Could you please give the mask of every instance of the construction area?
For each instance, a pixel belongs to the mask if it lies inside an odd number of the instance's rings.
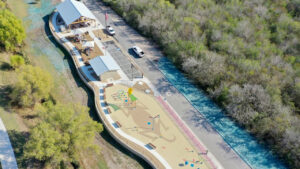
[[[209,168],[206,160],[202,156],[203,154],[197,151],[163,108],[158,102],[155,96],[153,96],[152,91],[141,83],[135,85],[131,88],[127,86],[119,84],[105,88],[105,100],[108,107],[108,112],[114,122],[114,127],[120,129],[129,135],[143,142],[147,149],[157,151],[169,164],[173,168],[189,168],[204,169]],[[139,85],[144,87],[138,87]]]

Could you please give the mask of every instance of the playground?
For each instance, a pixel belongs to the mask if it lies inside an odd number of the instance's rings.
[[[188,169],[186,168],[204,169],[209,168],[209,165],[202,156],[203,154],[197,151],[182,132],[176,125],[166,111],[161,106],[151,92],[146,92],[137,87],[139,85],[135,85],[132,87],[118,84],[105,88],[104,97],[109,110],[108,112],[114,122],[113,126],[120,129],[127,134],[143,142],[146,148],[151,151],[157,151],[169,164],[173,168],[181,168]]]

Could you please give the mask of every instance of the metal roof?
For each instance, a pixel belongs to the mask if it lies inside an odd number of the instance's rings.
[[[75,0],[66,0],[60,4],[56,7],[60,15],[64,21],[66,25],[68,25],[70,24],[81,17],[81,16],[86,17],[92,19],[96,19],[96,18],[88,8],[82,3]]]
[[[116,70],[120,70],[120,68],[119,66],[111,56],[99,56],[94,58],[90,60],[89,61],[89,62],[91,66],[97,75],[98,76],[99,76],[104,73],[110,71]]]

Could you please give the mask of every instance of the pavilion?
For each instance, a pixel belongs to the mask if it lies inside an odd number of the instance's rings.
[[[102,81],[107,81],[108,79],[115,80],[116,80],[120,79],[120,76],[117,71],[121,69],[119,66],[111,56],[99,56],[89,60],[89,63],[97,76]]]
[[[85,27],[90,25],[96,22],[96,18],[90,10],[82,3],[78,1],[74,0],[65,0],[65,1],[58,5],[56,8],[58,12],[60,17],[57,17],[61,19],[59,19],[58,23],[60,23],[68,28],[74,28]],[[63,24],[62,22],[63,20]]]

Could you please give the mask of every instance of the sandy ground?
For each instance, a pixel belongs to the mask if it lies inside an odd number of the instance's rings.
[[[80,53],[83,58],[84,62],[85,62],[98,56],[103,56],[103,52],[101,51],[97,45],[95,45],[92,51],[91,50],[89,55],[87,55],[87,53],[83,50],[86,49],[82,46],[83,44],[79,42],[75,42],[74,38],[72,35],[71,37],[67,37],[68,40],[71,41],[74,46],[78,49]],[[85,37],[82,38],[88,41],[93,41],[93,39],[88,35],[81,35]]]
[[[98,30],[94,30],[93,32],[96,36],[100,38],[102,42],[113,40],[112,36],[108,35],[107,31],[104,29],[96,29]]]
[[[133,94],[137,99],[136,103],[131,102],[127,95],[128,87],[123,85],[115,85],[106,89],[106,100],[108,105],[112,104],[115,105],[110,107],[112,113],[111,116],[113,120],[119,122],[123,131],[146,144],[151,143],[156,147],[155,150],[174,168],[199,168],[204,169],[208,168],[205,161],[198,153],[193,146],[187,139],[180,130],[173,122],[171,119],[156,100],[154,96],[145,93],[134,89]],[[116,105],[119,109],[113,109]]]

